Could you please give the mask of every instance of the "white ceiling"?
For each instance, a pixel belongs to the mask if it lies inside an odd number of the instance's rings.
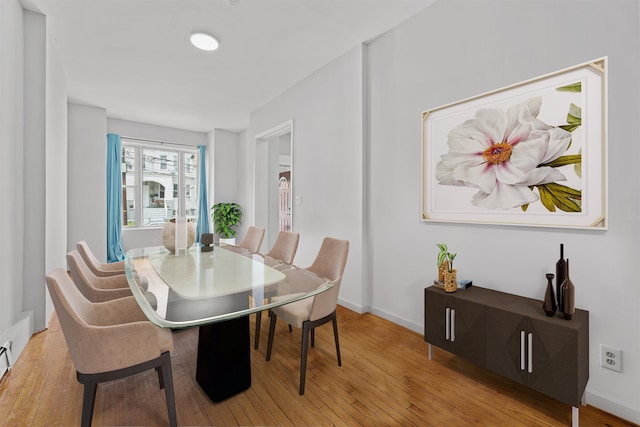
[[[431,4],[435,0],[241,0],[237,6],[230,6],[225,0],[30,0],[47,18],[47,25],[66,72],[69,101],[105,108],[110,117],[204,132],[217,128],[238,131],[248,128],[249,114],[313,72],[359,44],[377,37]],[[189,43],[189,34],[195,30],[203,30],[217,37],[222,47],[214,52],[199,51]]]

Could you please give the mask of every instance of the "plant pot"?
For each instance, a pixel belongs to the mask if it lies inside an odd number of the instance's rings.
[[[164,247],[171,252],[175,254],[176,242],[176,223],[175,218],[166,222],[162,229],[162,239]],[[191,247],[195,240],[196,232],[195,227],[191,221],[187,221],[187,249]]]
[[[443,284],[445,292],[455,292],[457,289],[457,271],[458,270],[454,269],[450,271],[446,270],[444,274],[444,280]]]
[[[438,267],[438,280],[440,283],[444,283],[444,279],[445,273],[448,269],[448,263],[447,261],[443,261]]]

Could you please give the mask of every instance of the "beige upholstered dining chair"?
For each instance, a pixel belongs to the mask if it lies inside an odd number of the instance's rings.
[[[247,231],[242,241],[235,246],[228,246],[224,248],[243,255],[248,254],[254,254],[259,252],[264,236],[265,232],[265,228],[250,226]]]
[[[286,268],[290,267],[296,254],[300,236],[299,233],[284,231],[280,231],[278,234],[273,246],[267,253],[263,255],[265,264],[271,267],[279,267],[284,264]]]
[[[279,316],[288,324],[302,329],[302,342],[300,372],[300,383],[299,394],[304,395],[309,336],[311,334],[311,346],[314,347],[314,331],[316,327],[331,321],[333,325],[333,329],[337,355],[338,366],[341,366],[341,360],[338,335],[336,309],[340,286],[347,260],[349,245],[348,241],[326,237],[323,242],[314,262],[310,267],[300,270],[296,269],[284,270],[291,292],[296,293],[296,290],[314,283],[306,281],[304,276],[305,270],[327,279],[334,285],[331,289],[318,295],[272,309],[271,316],[266,360],[269,361],[271,357],[276,321]],[[277,295],[273,299],[278,299]]]
[[[66,255],[69,268],[73,281],[84,296],[92,302],[101,302],[132,295],[126,276],[123,274],[105,277],[100,277],[94,274],[85,262],[80,254],[77,250],[72,250]]]
[[[300,234],[286,231],[280,231],[271,250],[262,256],[264,264],[280,270],[291,268],[297,250]],[[261,312],[257,312],[256,316],[254,342],[254,347],[256,350],[259,346],[259,341],[261,325]],[[264,295],[268,299],[272,297],[268,292]]]
[[[106,277],[116,275],[124,274],[124,262],[122,261],[110,263],[104,263],[98,260],[89,247],[86,241],[80,241],[76,243],[76,248],[87,265],[96,276],[101,277]]]
[[[173,338],[170,330],[157,327],[148,321],[133,297],[124,298],[112,301],[93,303],[86,298],[73,283],[64,269],[57,269],[46,275],[46,282],[73,362],[77,372],[77,380],[84,385],[81,426],[90,426],[94,409],[97,384],[130,376],[151,369],[156,369],[161,387],[165,389],[165,393],[170,425],[177,426],[170,353],[173,349]]]

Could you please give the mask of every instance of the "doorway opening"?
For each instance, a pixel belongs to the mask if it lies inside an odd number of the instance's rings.
[[[265,241],[262,247],[269,248],[273,245],[279,231],[293,231],[293,208],[292,204],[293,184],[293,120],[290,120],[259,134],[255,138],[256,143],[254,175],[255,179],[254,188],[255,226],[265,227]]]

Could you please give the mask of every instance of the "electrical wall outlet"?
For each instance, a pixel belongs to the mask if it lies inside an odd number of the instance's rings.
[[[622,351],[619,349],[604,345],[601,344],[600,349],[600,366],[609,369],[619,372],[623,371],[622,370]]]

